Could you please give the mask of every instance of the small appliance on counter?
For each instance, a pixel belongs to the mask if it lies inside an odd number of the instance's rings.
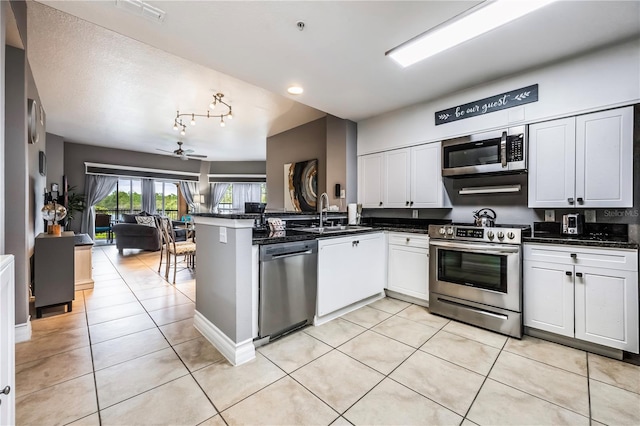
[[[565,235],[578,236],[583,234],[584,226],[584,215],[577,213],[570,214],[564,214],[562,217],[562,234]]]
[[[493,209],[487,208],[483,208],[473,212],[473,215],[475,226],[486,227],[494,227],[497,215]]]

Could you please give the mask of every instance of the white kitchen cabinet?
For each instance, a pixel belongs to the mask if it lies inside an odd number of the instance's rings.
[[[366,155],[359,157],[359,201],[364,207],[373,208],[438,208],[450,206],[450,202],[443,184],[441,173],[441,143],[437,142],[389,151],[382,153]]]
[[[538,208],[565,208],[569,207],[596,208],[633,207],[633,107],[627,107],[529,125],[529,207]]]
[[[318,239],[318,272],[317,315],[321,317],[371,296],[384,292],[386,271],[384,234],[380,232],[375,233],[359,234],[345,237]]]
[[[362,156],[358,158],[358,199],[364,208],[378,208],[383,206],[383,164],[384,156],[381,152]]]
[[[6,390],[5,393],[0,394],[0,425],[11,425],[15,424],[15,397],[16,393],[15,384],[15,319],[14,315],[15,305],[15,273],[14,256],[10,255],[0,255],[0,390]]]
[[[389,232],[388,255],[388,272],[387,289],[428,302],[429,292],[429,240],[428,236],[419,234]]]
[[[524,322],[525,326],[639,354],[638,317],[638,251],[634,250],[531,244],[525,244],[523,276]]]

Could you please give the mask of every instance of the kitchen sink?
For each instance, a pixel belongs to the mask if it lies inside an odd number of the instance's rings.
[[[313,227],[299,228],[295,228],[295,230],[320,234],[324,234],[344,232],[351,232],[367,230],[373,229],[371,227],[356,225],[338,225],[336,226]]]

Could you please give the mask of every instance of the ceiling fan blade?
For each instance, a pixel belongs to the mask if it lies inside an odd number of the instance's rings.
[[[206,155],[192,154],[186,154],[187,157],[198,158],[207,158],[207,156]]]
[[[182,151],[187,154],[195,152],[193,149],[187,149],[185,150]]]
[[[155,148],[159,151],[165,152],[168,153],[174,154],[174,151],[170,151],[158,148]]]

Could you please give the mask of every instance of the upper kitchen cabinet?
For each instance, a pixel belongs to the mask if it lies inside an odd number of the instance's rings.
[[[538,208],[568,208],[572,207],[589,208],[618,208],[633,207],[633,106],[611,110],[530,125],[529,133],[529,207]]]
[[[403,208],[433,208],[446,207],[450,205],[442,180],[441,171],[441,143],[437,142],[379,153],[366,155],[359,157],[359,201],[366,207]],[[381,186],[377,184],[382,177]]]
[[[381,153],[377,153],[358,157],[358,200],[364,208],[378,208],[383,206],[383,165],[384,155]]]

